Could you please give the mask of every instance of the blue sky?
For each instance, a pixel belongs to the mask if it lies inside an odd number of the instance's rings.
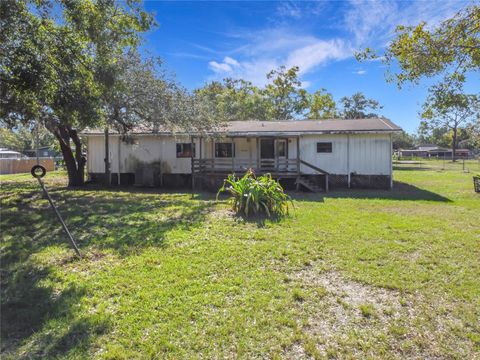
[[[202,86],[205,82],[226,77],[243,78],[262,86],[266,81],[265,75],[268,71],[281,65],[300,67],[301,80],[308,91],[313,92],[320,88],[325,88],[334,95],[335,99],[360,91],[377,100],[384,106],[381,114],[386,116],[409,132],[415,131],[419,123],[418,112],[425,97],[428,82],[423,82],[418,86],[407,86],[401,90],[385,81],[385,69],[379,61],[358,63],[353,56],[355,50],[370,47],[381,50],[392,37],[396,24],[411,25],[424,20],[433,26],[470,3],[458,1],[392,1],[276,2],[272,1],[256,2],[210,2],[146,1],[145,8],[154,13],[159,26],[146,35],[143,50],[152,55],[163,57],[167,68],[175,73],[178,80],[189,89]],[[475,80],[469,82],[466,90],[480,92],[478,73]]]

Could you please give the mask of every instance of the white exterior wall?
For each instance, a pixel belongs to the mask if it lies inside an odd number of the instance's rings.
[[[391,143],[389,134],[340,134],[338,135],[303,135],[300,139],[300,158],[332,174],[345,175],[352,173],[363,175],[391,175]],[[134,173],[139,162],[148,163],[162,161],[165,165],[164,173],[183,174],[189,174],[191,170],[191,158],[176,158],[176,143],[187,143],[191,140],[187,137],[181,137],[150,135],[135,136],[134,144],[128,144],[121,141],[119,136],[111,134],[109,147],[111,168],[111,173]],[[87,168],[90,173],[104,173],[105,144],[103,136],[88,136],[88,153]],[[251,159],[254,163],[257,158],[257,139],[252,137],[249,141],[245,138],[234,138],[236,150],[235,159]],[[202,146],[202,158],[213,158],[212,139],[204,139]],[[297,138],[291,136],[288,140],[288,158],[294,160],[297,156]],[[332,142],[332,153],[317,153],[317,142]],[[307,174],[316,174],[315,170],[303,165],[300,172]],[[199,139],[195,139],[196,153],[196,158],[200,157]],[[231,138],[215,139],[216,142],[231,142]]]
[[[355,173],[361,175],[391,175],[391,146],[389,134],[340,134],[338,135],[310,135],[302,136],[300,142],[300,155],[301,159],[326,171],[331,174],[346,175],[350,173]],[[332,153],[317,153],[317,142],[332,142]],[[315,174],[314,170],[306,166],[302,165],[301,172],[309,174]]]
[[[110,169],[112,173],[134,173],[139,164],[144,163],[162,162],[165,173],[182,174],[186,174],[191,172],[191,158],[176,158],[176,143],[190,143],[190,138],[186,137],[160,136],[140,136],[134,137],[134,144],[128,144],[120,140],[120,136],[110,135],[109,140],[109,151]],[[87,162],[88,172],[93,173],[103,173],[105,170],[104,160],[105,156],[105,144],[103,136],[88,136],[88,158]],[[199,143],[196,139],[195,143],[198,159]]]

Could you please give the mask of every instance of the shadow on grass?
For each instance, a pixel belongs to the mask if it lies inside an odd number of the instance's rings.
[[[1,226],[2,230],[1,275],[1,320],[2,358],[48,358],[63,357],[67,354],[76,354],[86,358],[92,339],[109,329],[109,320],[107,315],[92,314],[80,319],[76,310],[88,290],[73,286],[59,287],[65,283],[65,279],[57,279],[55,265],[45,265],[32,256],[53,245],[69,248],[68,242],[54,214],[35,183],[2,183]],[[190,200],[187,194],[163,194],[147,191],[135,191],[126,193],[123,189],[100,189],[82,188],[77,191],[47,185],[52,197],[85,257],[84,262],[91,261],[90,250],[112,249],[120,258],[149,247],[166,247],[165,238],[171,230],[187,230],[201,225],[207,215],[214,207],[214,201]],[[67,261],[76,261],[70,248],[66,259],[64,254],[57,265],[61,267]]]
[[[364,199],[385,199],[402,201],[403,200],[413,201],[418,200],[424,201],[447,202],[451,202],[453,201],[441,195],[412,185],[404,182],[394,181],[393,189],[389,190],[354,189],[336,190],[331,191],[328,193],[320,193],[316,194],[308,193],[295,193],[290,195],[297,201],[311,201],[313,200],[322,201],[326,198],[341,198]]]
[[[1,319],[2,359],[46,359],[62,357],[71,352],[86,352],[93,337],[97,336],[105,332],[109,326],[109,322],[107,318],[98,314],[78,319],[75,315],[75,308],[85,294],[84,289],[71,285],[59,292],[44,283],[44,279],[51,278],[52,269],[38,267],[28,260],[13,270],[4,269],[2,264],[1,307]]]
[[[420,166],[393,166],[393,170],[400,171],[428,171],[437,170],[432,168]]]

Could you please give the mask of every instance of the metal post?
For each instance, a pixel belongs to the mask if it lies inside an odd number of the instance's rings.
[[[74,250],[79,258],[82,258],[81,254],[73,238],[61,216],[54,204],[41,178],[45,175],[46,172],[44,167],[40,165],[35,165],[31,171],[32,176],[37,179],[41,187],[43,192],[61,224]],[[41,172],[39,175],[36,170],[40,170]]]
[[[351,180],[350,163],[350,136],[351,135],[347,134],[347,182],[348,188],[351,188]]]
[[[121,183],[120,179],[121,177],[121,144],[121,138],[122,137],[118,136],[118,170],[117,175],[118,173],[117,181],[117,185],[119,185],[120,187]]]
[[[37,122],[36,127],[36,141],[35,139],[36,145],[36,164],[38,165],[40,164],[39,159],[39,125]]]
[[[104,131],[105,143],[105,157],[104,162],[105,160],[105,180],[108,185],[110,185],[110,172],[109,153],[109,131],[108,126],[107,126]]]
[[[299,191],[300,189],[300,136],[297,136],[296,142],[297,156],[297,172],[296,187],[296,191]]]

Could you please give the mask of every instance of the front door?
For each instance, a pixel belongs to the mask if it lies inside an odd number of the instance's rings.
[[[272,138],[263,138],[265,139],[260,139],[260,168],[263,169],[273,169],[275,164],[275,140]]]
[[[281,170],[286,170],[287,168],[287,140],[285,139],[276,139],[275,144],[276,164],[278,169]]]

